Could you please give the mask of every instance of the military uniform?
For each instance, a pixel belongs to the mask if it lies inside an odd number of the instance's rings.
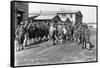
[[[90,37],[90,31],[87,27],[87,29],[85,29],[84,34],[85,34],[84,39],[85,37],[85,48],[90,49],[91,48]]]
[[[77,31],[77,37],[76,35],[78,43],[81,44],[82,42],[82,36],[83,30],[82,26],[80,26]]]
[[[55,38],[56,40],[55,36],[56,32],[55,31],[56,29],[52,26],[50,26],[49,35],[50,33],[50,40],[54,39],[53,40],[53,44],[55,45]]]
[[[19,49],[20,47],[21,45],[23,49],[23,45],[25,37],[26,30],[25,29],[23,26],[19,26],[21,27],[18,27],[16,31],[17,38],[19,45]]]
[[[62,35],[63,34],[62,36],[64,37],[62,37],[65,42],[66,40],[66,35],[67,37],[66,33],[67,35],[67,30],[64,28],[66,27],[62,28],[62,33],[63,31]]]

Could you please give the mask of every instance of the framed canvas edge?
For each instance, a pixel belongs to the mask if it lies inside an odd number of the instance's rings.
[[[94,62],[98,62],[98,5],[86,5],[86,4],[68,4],[69,3],[37,2],[37,1],[10,1],[10,13],[11,15],[10,15],[10,21],[11,23],[10,23],[10,65],[12,67],[48,66],[48,65],[62,65],[62,64],[80,64],[81,63],[82,64],[82,63],[94,63]],[[24,3],[42,3],[42,4],[55,4],[55,5],[73,5],[73,6],[96,7],[96,61],[88,61],[88,62],[73,62],[73,63],[56,63],[56,64],[42,64],[42,65],[23,65],[23,66],[15,66],[14,50],[16,50],[14,49],[14,33],[16,33],[14,32],[15,30],[14,29],[15,28],[14,25],[15,23],[13,23],[15,19],[13,17],[14,15],[13,11],[14,11],[14,8],[15,6],[12,7],[13,4],[16,2],[24,2]],[[12,19],[13,18],[13,19]]]
[[[10,26],[10,65],[11,67],[15,67],[14,63],[15,65],[14,61],[15,63],[14,59],[15,61],[14,56],[14,35],[15,31],[14,33],[15,29],[14,31],[15,26],[14,28],[14,23],[13,23],[15,19],[13,18],[14,16],[14,11],[13,13],[14,10],[14,6],[15,8],[14,3],[16,2],[12,1],[10,3],[10,15],[11,13],[10,18],[10,23],[11,21]],[[12,5],[13,5],[13,6],[12,7]]]

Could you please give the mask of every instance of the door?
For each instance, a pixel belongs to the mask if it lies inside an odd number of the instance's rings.
[[[17,11],[17,24],[20,25],[20,22],[23,21],[23,12],[19,11]]]

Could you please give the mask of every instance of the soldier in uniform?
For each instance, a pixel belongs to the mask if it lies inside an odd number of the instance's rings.
[[[82,29],[80,38],[82,39],[80,39],[82,44],[82,48],[85,49],[85,48],[90,49],[91,45],[90,40],[90,30],[89,30],[87,25],[82,25]]]
[[[88,26],[83,27],[85,28],[84,34],[86,35],[84,35],[85,41],[84,47],[89,50],[93,47],[93,46],[90,41],[90,28],[89,30]]]
[[[80,45],[82,42],[82,38],[83,40],[82,35],[83,31],[83,27],[84,26],[80,25],[77,30],[77,41]]]
[[[49,41],[53,39],[53,45],[55,45],[55,40],[56,40],[55,36],[55,32],[56,28],[54,28],[54,24],[52,22],[50,25],[49,35],[50,37]]]
[[[19,49],[20,51],[20,49],[24,49],[23,42],[24,44],[25,35],[26,31],[24,27],[24,23],[22,21],[20,26],[18,26],[18,28],[16,30],[15,34],[18,41]]]
[[[66,40],[67,41],[66,35],[67,37],[66,33],[67,35],[67,31],[64,25],[62,29],[62,36],[64,44]]]
[[[62,34],[62,27],[60,22],[57,28],[58,30],[58,36],[60,37]]]
[[[28,21],[25,21],[25,23],[24,27],[25,33],[24,37],[25,37],[23,44],[24,48],[25,47],[27,46],[27,42],[29,39],[28,26],[29,25]]]

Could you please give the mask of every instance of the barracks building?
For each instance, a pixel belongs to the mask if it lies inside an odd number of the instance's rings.
[[[66,23],[72,23],[73,25],[82,24],[82,20],[83,16],[81,12],[79,11],[69,11],[71,12],[65,11],[60,11],[52,12],[54,11],[50,12],[48,11],[47,13],[45,12],[35,15],[31,16],[33,15],[30,15],[29,20],[38,21],[43,21],[48,22],[46,21],[57,23],[57,22]],[[44,14],[43,15],[43,13],[44,13]],[[51,14],[50,15],[50,13],[51,13]]]

